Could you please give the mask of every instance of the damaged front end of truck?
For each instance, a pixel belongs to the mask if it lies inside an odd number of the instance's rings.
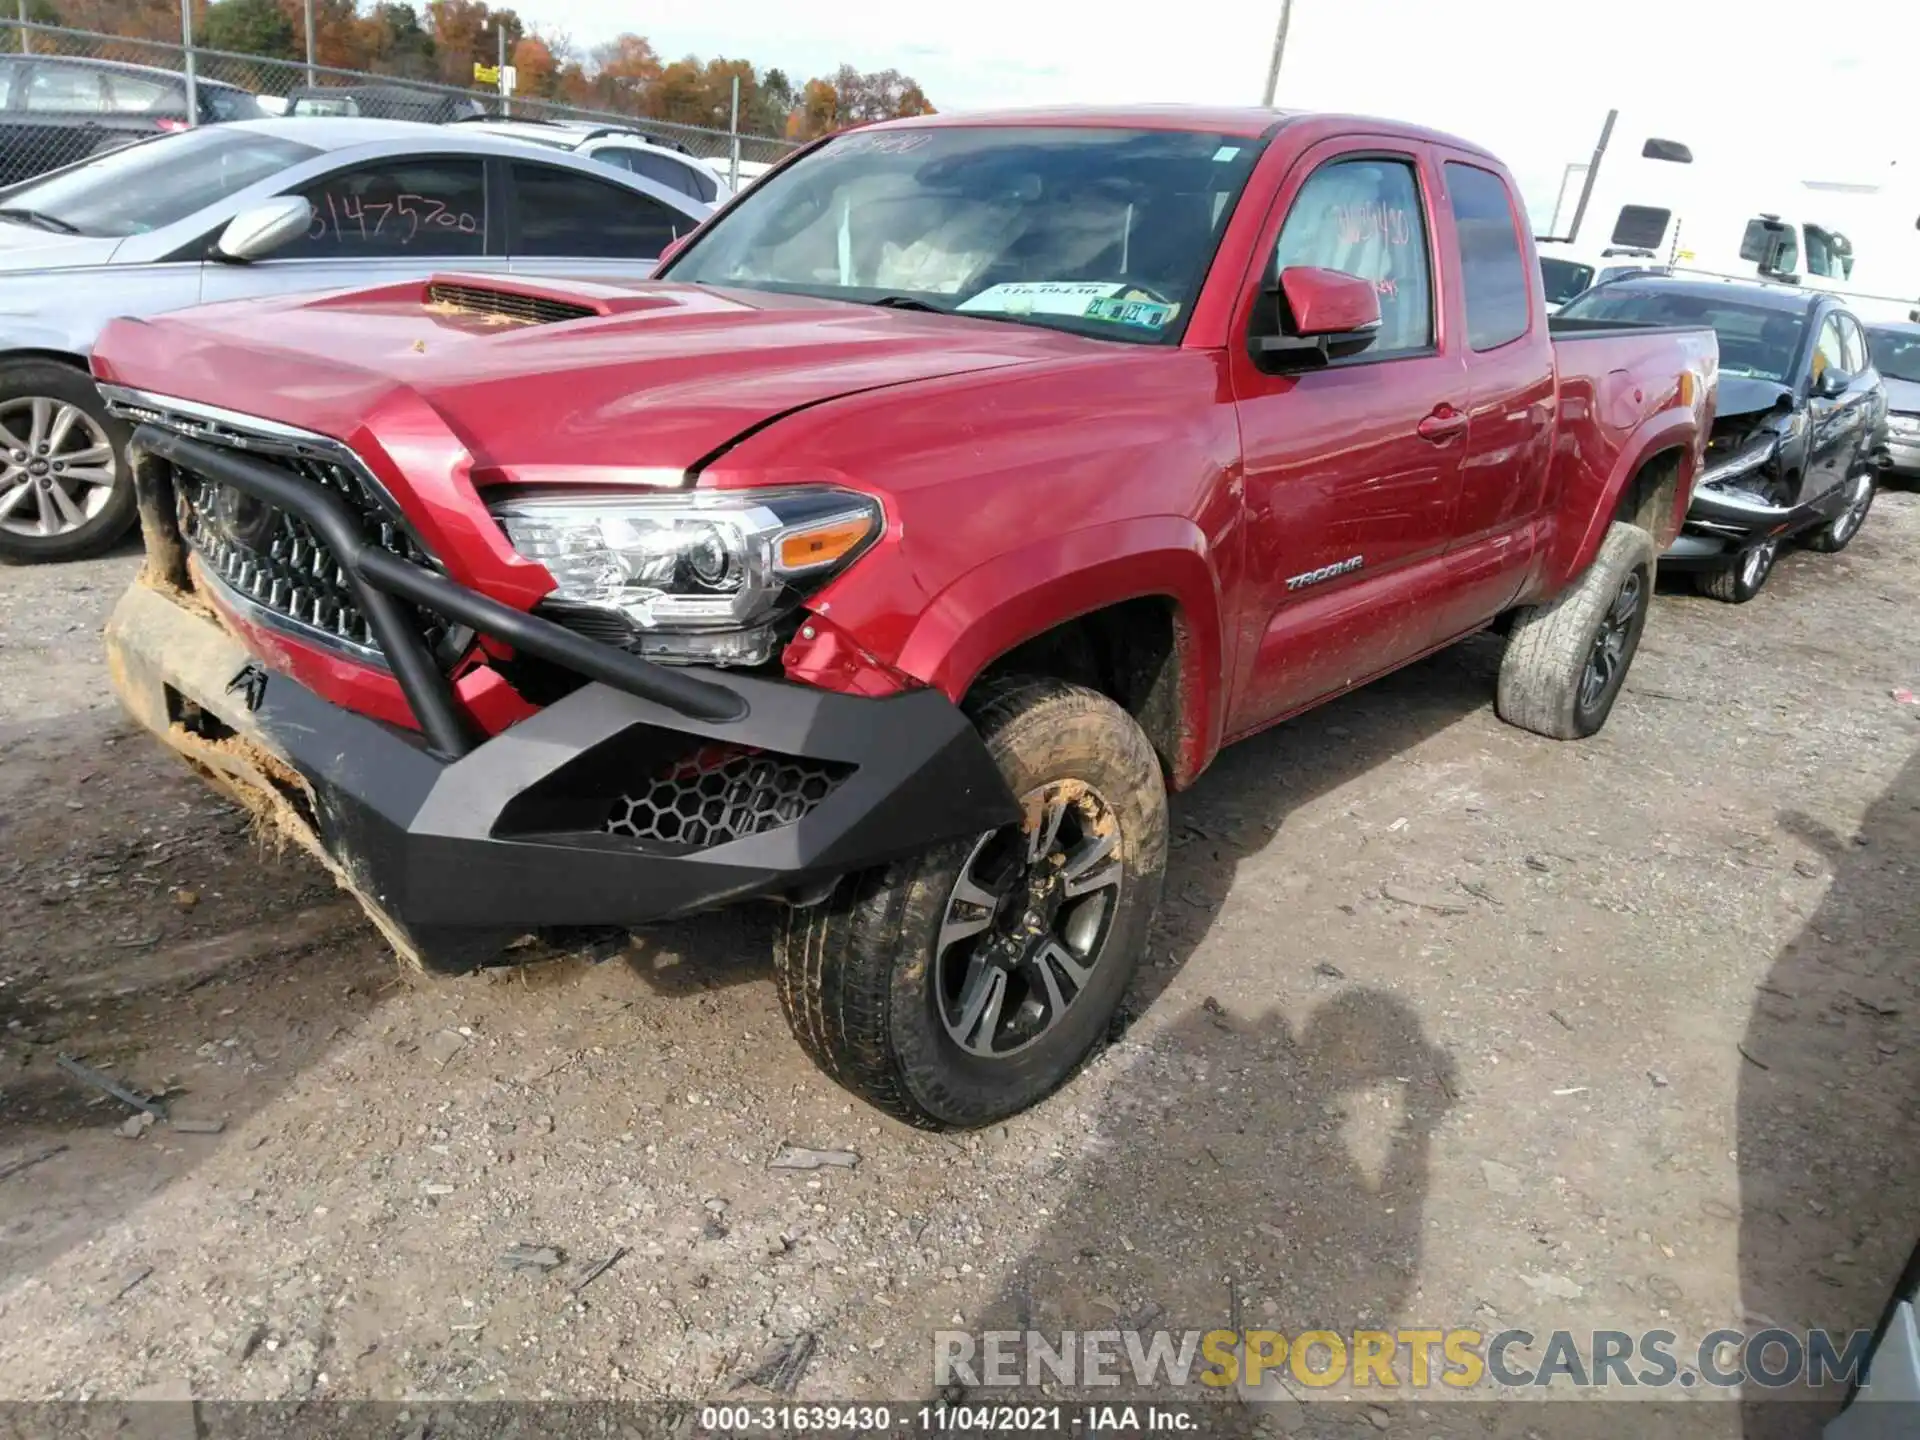
[[[1012,822],[1021,812],[974,728],[942,693],[921,687],[881,697],[836,693],[758,673],[655,662],[627,647],[493,597],[448,575],[371,472],[337,441],[108,385],[112,405],[135,426],[132,455],[147,551],[146,568],[112,615],[107,640],[114,687],[131,714],[252,813],[266,832],[308,850],[355,896],[408,964],[451,973],[489,963],[522,936],[628,928],[757,895],[805,905],[823,899],[841,875]],[[272,660],[276,647],[298,647],[308,666],[333,664],[390,677],[405,705],[400,716],[373,715],[334,702]],[[506,685],[515,708],[511,724],[481,725],[473,698]]]

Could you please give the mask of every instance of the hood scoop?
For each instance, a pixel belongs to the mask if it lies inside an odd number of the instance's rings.
[[[608,307],[564,299],[530,290],[513,290],[458,281],[436,279],[428,284],[425,302],[429,308],[484,317],[501,324],[524,325],[544,325],[608,314]]]

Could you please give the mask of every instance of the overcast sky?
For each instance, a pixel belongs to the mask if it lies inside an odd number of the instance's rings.
[[[1696,149],[1768,154],[1803,178],[1880,178],[1904,148],[1911,157],[1901,168],[1920,176],[1920,130],[1910,97],[1920,91],[1920,0],[1848,0],[1825,7],[1802,0],[1610,0],[1605,6],[1556,4],[1549,0],[1296,0],[1277,103],[1312,108],[1341,108],[1422,121],[1481,142],[1507,159],[1543,222],[1565,165],[1589,154],[1609,105],[1659,114],[1653,130],[1680,133]],[[646,34],[664,56],[724,54],[786,69],[797,81],[847,62],[862,69],[897,68],[914,76],[943,111],[1021,104],[1163,101],[1257,103],[1261,96],[1279,0],[1205,0],[1173,7],[1078,0],[966,0],[965,4],[909,5],[890,0],[692,0],[521,0],[520,10],[538,26],[564,30],[583,48],[628,28]]]

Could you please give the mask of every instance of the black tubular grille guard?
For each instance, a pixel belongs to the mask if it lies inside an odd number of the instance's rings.
[[[432,750],[454,759],[472,751],[478,740],[446,677],[397,599],[429,610],[600,683],[702,721],[721,723],[745,719],[748,706],[736,691],[585,638],[551,621],[522,612],[368,543],[347,505],[321,488],[230,450],[207,445],[145,422],[133,431],[134,473],[141,452],[211,478],[307,521],[331,550]]]

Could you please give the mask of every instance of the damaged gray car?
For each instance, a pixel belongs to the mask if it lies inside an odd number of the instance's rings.
[[[1692,571],[1700,593],[1731,603],[1745,603],[1763,589],[1783,544],[1791,540],[1827,554],[1844,549],[1861,529],[1875,497],[1877,456],[1886,443],[1887,397],[1860,324],[1833,295],[1788,287],[1644,274],[1595,287],[1567,304],[1560,318],[1656,325],[1711,325],[1721,354],[1717,417],[1683,532],[1660,560],[1663,569]]]

